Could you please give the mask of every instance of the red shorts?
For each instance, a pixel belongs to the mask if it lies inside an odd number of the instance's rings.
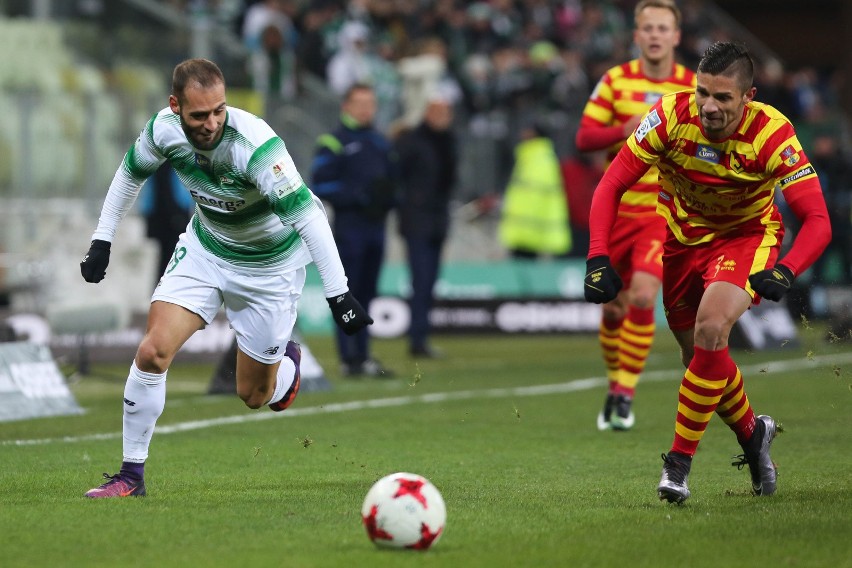
[[[631,218],[627,217],[618,217],[613,227],[609,242],[610,260],[612,265],[623,280],[625,288],[629,287],[633,273],[640,271],[648,273],[661,280],[663,271],[662,257],[664,240],[666,235],[666,226],[664,218],[657,215]]]
[[[779,234],[776,246],[764,245],[764,234],[756,234],[715,239],[707,243],[693,246],[684,246],[669,232],[664,246],[663,303],[669,328],[673,330],[685,330],[694,327],[699,305],[705,289],[712,283],[718,281],[729,282],[746,290],[749,275],[774,265],[779,253],[783,233]],[[755,304],[759,301],[759,297],[753,300]]]

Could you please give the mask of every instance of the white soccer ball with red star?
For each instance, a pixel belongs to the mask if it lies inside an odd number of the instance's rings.
[[[444,501],[438,489],[425,477],[411,473],[399,472],[381,478],[372,487],[367,494],[362,507],[362,517],[368,536],[376,545],[381,547],[426,550],[438,541],[444,530],[446,519],[446,510]]]

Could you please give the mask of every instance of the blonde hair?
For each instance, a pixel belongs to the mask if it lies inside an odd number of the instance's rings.
[[[636,6],[634,12],[634,21],[637,21],[641,12],[645,9],[650,7],[667,9],[671,11],[675,18],[676,26],[679,30],[681,23],[681,12],[673,0],[640,0]]]

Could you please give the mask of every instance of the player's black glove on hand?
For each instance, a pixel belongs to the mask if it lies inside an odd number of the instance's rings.
[[[777,302],[788,292],[794,280],[794,276],[791,270],[782,264],[778,264],[774,268],[763,270],[749,276],[749,282],[754,291],[762,297]]]
[[[99,283],[105,276],[106,269],[109,263],[110,251],[111,243],[103,240],[93,240],[89,250],[80,263],[82,277],[88,282],[93,283]]]
[[[341,295],[326,299],[329,305],[335,322],[347,335],[353,335],[367,326],[373,323],[373,320],[359,302],[351,293],[347,291]]]
[[[623,286],[623,282],[617,273],[610,264],[610,260],[608,256],[602,255],[587,260],[586,267],[586,273],[584,281],[584,296],[586,301],[598,304],[613,301]]]

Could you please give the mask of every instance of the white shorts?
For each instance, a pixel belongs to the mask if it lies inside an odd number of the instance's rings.
[[[286,345],[291,336],[297,315],[297,305],[305,282],[306,272],[304,267],[286,272],[276,271],[275,267],[265,271],[252,271],[230,266],[209,253],[191,236],[185,234],[180,237],[172,257],[153,294],[151,301],[161,301],[179,305],[198,315],[208,324],[212,322],[220,307],[224,305],[225,313],[231,327],[235,331],[238,347],[253,359],[265,364],[275,364],[283,358]]]

